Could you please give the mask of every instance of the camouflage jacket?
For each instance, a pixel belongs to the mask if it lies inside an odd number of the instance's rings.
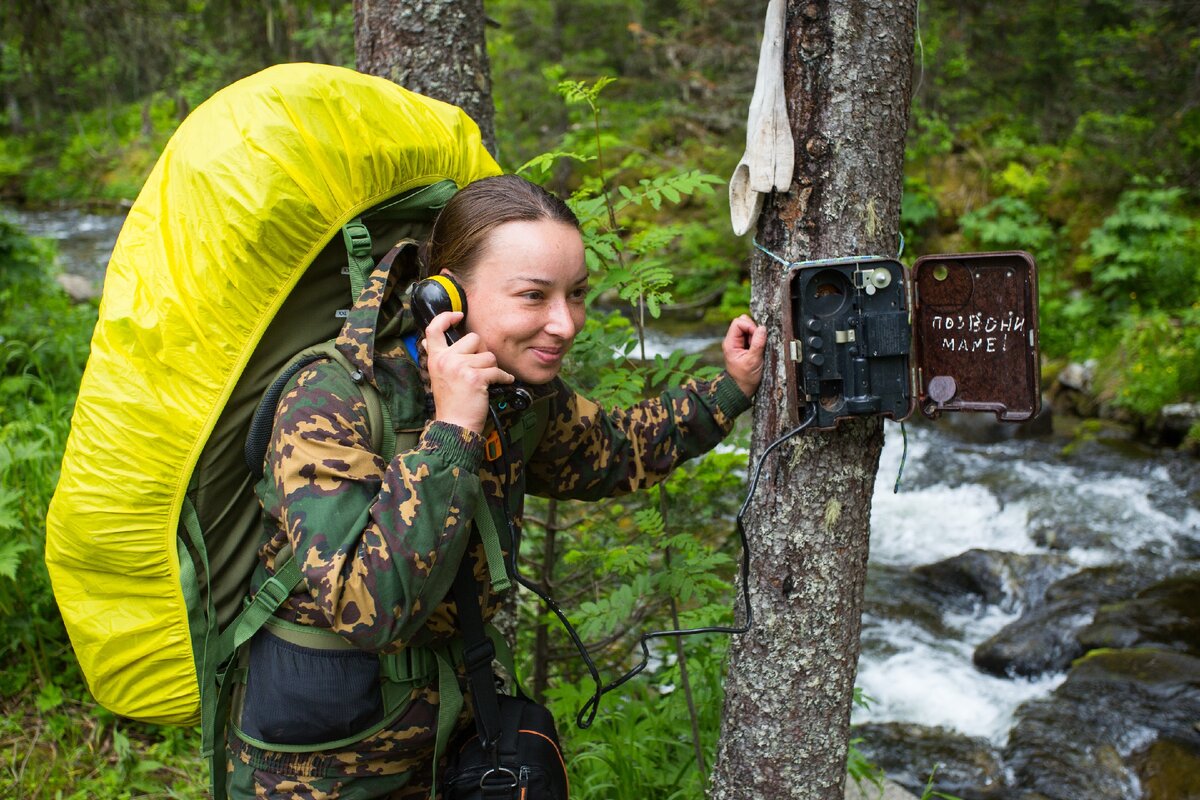
[[[726,373],[711,382],[692,381],[627,409],[606,411],[572,390],[560,379],[532,390],[536,402],[549,403],[549,421],[539,442],[515,441],[508,455],[511,474],[500,475],[500,462],[485,459],[485,436],[443,422],[423,419],[434,411],[421,373],[402,346],[375,356],[375,379],[398,427],[421,430],[415,449],[397,453],[388,465],[373,451],[361,394],[343,367],[325,360],[298,372],[279,403],[263,481],[258,486],[269,538],[261,553],[265,568],[273,572],[275,554],[287,543],[300,560],[306,590],[292,595],[277,614],[290,621],[332,629],[366,651],[388,651],[456,633],[452,601],[446,597],[458,564],[472,541],[486,620],[497,605],[486,583],[486,564],[471,522],[479,502],[487,502],[507,547],[503,481],[514,504],[514,521],[519,527],[521,500],[526,493],[562,499],[598,499],[647,488],[664,479],[675,466],[714,447],[729,432],[735,418],[751,404]]]

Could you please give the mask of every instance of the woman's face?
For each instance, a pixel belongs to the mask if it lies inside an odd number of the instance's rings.
[[[581,236],[572,225],[550,220],[507,222],[493,229],[481,257],[463,284],[467,297],[466,331],[480,335],[484,346],[495,355],[500,367],[528,384],[543,384],[558,376],[563,359],[585,321],[584,301],[588,290],[588,275]]]

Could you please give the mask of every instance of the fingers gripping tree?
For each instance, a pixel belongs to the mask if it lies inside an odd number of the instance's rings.
[[[495,154],[494,109],[490,71],[485,38],[485,18],[482,0],[354,0],[356,66],[359,71],[386,78],[408,89],[461,107],[480,127],[485,147]]]
[[[805,432],[775,450],[768,458],[747,527],[754,556],[750,581],[754,628],[732,641],[720,744],[711,786],[714,798],[837,800],[842,798],[868,550],[870,504],[883,436],[881,419],[866,417],[842,423],[835,431]],[[787,106],[795,144],[795,170],[790,190],[769,195],[758,222],[757,242],[786,262],[867,254],[891,255],[897,253],[904,145],[910,101],[916,0],[788,0],[784,48]],[[771,330],[765,376],[755,404],[751,462],[792,425],[786,417],[781,312],[784,303],[783,264],[756,249],[751,267],[754,315]]]

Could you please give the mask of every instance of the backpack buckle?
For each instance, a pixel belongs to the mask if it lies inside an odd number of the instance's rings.
[[[470,672],[483,668],[490,668],[496,654],[495,647],[490,638],[485,637],[482,641],[463,649],[463,661],[465,669]]]
[[[479,785],[484,797],[512,797],[512,791],[518,787],[519,783],[517,776],[512,770],[505,766],[499,765],[491,768],[480,777]]]
[[[371,238],[368,228],[359,218],[346,224],[343,228],[343,237],[347,252],[356,258],[364,258],[370,255],[372,245]]]

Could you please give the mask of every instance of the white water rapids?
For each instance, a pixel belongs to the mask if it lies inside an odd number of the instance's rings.
[[[899,425],[889,422],[873,500],[870,557],[873,563],[907,567],[936,562],[974,548],[1026,554],[1052,552],[1037,542],[1032,532],[1070,525],[1088,532],[1089,545],[1068,548],[1065,553],[1079,568],[1120,562],[1132,554],[1157,559],[1174,559],[1183,543],[1200,540],[1200,509],[1155,458],[1069,458],[1063,454],[1064,439],[1015,439],[993,444],[973,444],[959,439],[944,422],[908,426],[908,454],[899,493],[892,493],[903,451]],[[942,622],[957,635],[940,639],[915,623],[863,616],[863,641],[857,683],[872,700],[869,708],[854,711],[854,723],[895,721],[945,727],[1004,746],[1017,707],[1024,701],[1050,693],[1066,676],[1059,674],[1033,680],[995,678],[973,667],[973,648],[1019,616],[988,605],[970,613],[944,612]]]

